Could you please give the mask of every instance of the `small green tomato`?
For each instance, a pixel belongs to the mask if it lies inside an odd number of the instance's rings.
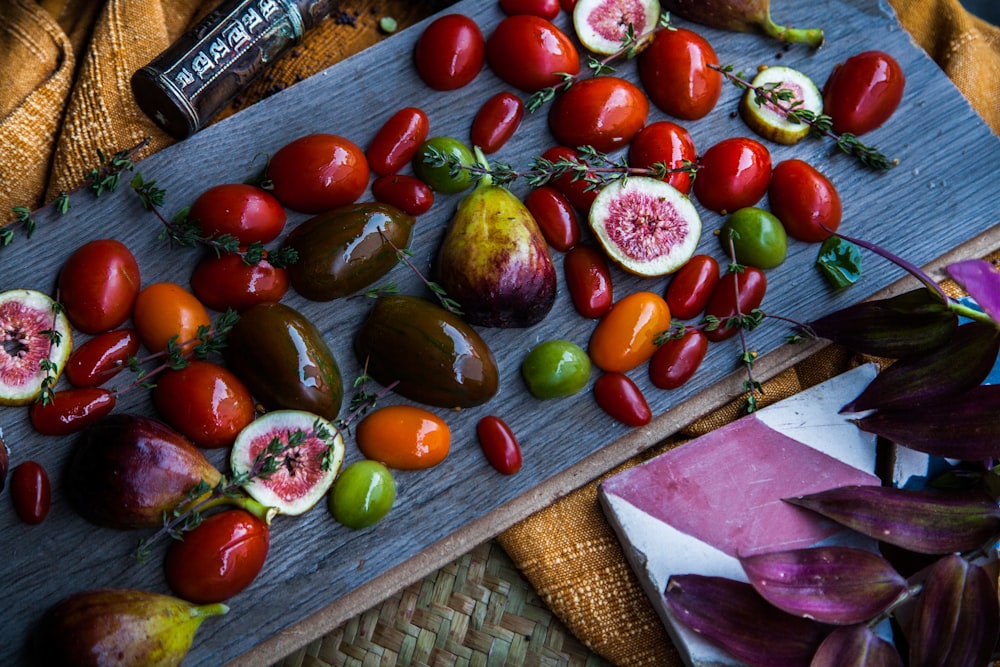
[[[543,342],[534,347],[525,358],[521,367],[522,375],[532,395],[540,399],[558,398],[575,394],[586,386],[589,379],[591,368],[590,358],[582,348],[571,341],[558,339]]]
[[[328,507],[335,520],[350,528],[359,529],[371,526],[381,520],[391,509],[396,497],[396,483],[389,469],[379,462],[372,460],[361,460],[352,463],[342,470],[328,496]]]
[[[787,251],[787,234],[779,219],[768,211],[754,207],[745,207],[733,212],[723,225],[719,238],[724,251],[728,254],[731,235],[736,260],[740,263],[753,266],[760,269],[768,269],[776,267],[784,261]]]
[[[419,147],[412,161],[414,174],[435,191],[447,194],[452,194],[464,191],[473,185],[473,180],[468,170],[461,169],[454,173],[450,162],[454,160],[463,165],[472,166],[476,161],[473,152],[462,142],[451,137],[440,136],[428,139]],[[435,153],[447,159],[446,164],[433,164]]]

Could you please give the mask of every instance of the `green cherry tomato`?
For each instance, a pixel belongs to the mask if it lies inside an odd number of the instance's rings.
[[[372,460],[361,460],[348,465],[341,472],[328,496],[328,508],[335,519],[341,524],[354,529],[366,528],[380,521],[390,510],[396,498],[396,483],[389,469],[380,462]]]
[[[427,140],[420,145],[412,161],[414,174],[435,191],[448,194],[460,193],[472,186],[473,180],[468,171],[463,169],[453,174],[451,164],[454,159],[464,165],[473,165],[476,160],[471,150],[462,142],[451,137],[439,136]],[[436,153],[448,159],[445,164],[432,164]]]
[[[586,352],[579,345],[567,340],[549,340],[541,343],[532,349],[525,358],[521,367],[522,374],[532,395],[540,399],[558,398],[574,394],[581,390],[588,382],[591,369],[591,362]]]
[[[729,245],[731,237],[736,259],[739,263],[751,265],[761,269],[770,269],[779,265],[784,261],[787,251],[787,235],[779,219],[768,211],[754,207],[746,207],[737,210],[726,220],[719,236],[724,252],[729,253]]]

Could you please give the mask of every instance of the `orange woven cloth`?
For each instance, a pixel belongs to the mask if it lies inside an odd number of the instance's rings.
[[[153,152],[173,142],[134,106],[128,82],[131,73],[165,48],[206,10],[195,0],[6,0],[0,8],[0,143],[6,150],[0,168],[0,223],[14,206],[36,208],[82,181],[99,149],[108,152],[131,148],[147,135],[154,138],[144,152]],[[628,567],[616,539],[599,508],[594,481],[498,536],[501,544],[550,608],[583,642],[609,660],[619,665],[675,665],[680,663],[656,615]],[[890,0],[905,28],[951,78],[993,130],[1000,135],[1000,29],[968,14],[956,0]],[[375,25],[379,16],[390,15],[404,28],[431,13],[430,3],[401,0],[345,0],[343,7],[359,17],[356,27],[328,21],[309,33],[300,48],[279,60],[242,98],[240,105],[250,104],[384,38]],[[765,387],[767,402],[782,399],[848,368],[855,360],[838,348],[831,348],[772,379]],[[692,425],[686,432],[621,467],[628,467],[737,417],[735,403]]]

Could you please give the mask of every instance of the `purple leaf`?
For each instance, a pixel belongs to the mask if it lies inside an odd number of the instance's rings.
[[[903,661],[893,645],[877,635],[865,623],[837,628],[822,642],[809,667],[903,667]]]
[[[928,571],[923,590],[917,601],[910,633],[910,667],[979,667],[988,664],[1000,632],[1000,611],[995,584],[983,568],[969,563],[957,555],[949,555],[940,560]]]
[[[786,502],[812,510],[865,535],[918,553],[942,554],[979,548],[1000,532],[1000,506],[983,494],[923,491],[873,486],[846,486],[795,498],[786,498]]]
[[[690,574],[671,576],[664,594],[669,609],[680,622],[712,643],[754,667],[805,667],[829,631],[826,627],[812,620],[788,614],[771,605],[759,595],[750,584],[720,577]]]
[[[853,421],[862,430],[881,436],[899,445],[933,455],[970,461],[980,461],[1000,457],[1000,385],[980,385],[958,395],[930,404],[911,409],[878,411],[873,414]]]
[[[988,261],[977,259],[972,259],[951,264],[947,267],[947,271],[956,282],[977,302],[984,312],[996,322],[1000,322],[1000,271]]]
[[[773,605],[789,613],[836,625],[849,625],[869,620],[886,609],[908,590],[907,582],[885,559],[872,552],[855,548],[826,546],[767,553],[741,558],[740,562],[750,582],[760,595]]]

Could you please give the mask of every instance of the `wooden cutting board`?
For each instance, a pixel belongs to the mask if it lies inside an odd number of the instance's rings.
[[[597,408],[588,389],[570,398],[544,402],[531,398],[518,376],[524,353],[539,341],[565,337],[585,346],[595,323],[577,316],[562,285],[554,310],[544,322],[530,329],[481,331],[501,365],[501,391],[488,405],[444,414],[453,431],[453,451],[445,462],[430,471],[398,473],[398,504],[384,522],[362,532],[342,528],[319,506],[303,517],[276,519],[266,570],[251,587],[230,601],[230,614],[204,623],[185,665],[267,664],[314,638],[676,430],[739,393],[742,380],[736,340],[713,346],[697,376],[684,388],[669,392],[653,389],[642,367],[631,374],[647,395],[657,417],[648,427],[632,430],[615,423]],[[676,20],[708,37],[722,61],[750,73],[758,66],[778,63],[803,70],[821,84],[837,61],[873,47],[896,56],[908,78],[904,101],[888,124],[864,138],[901,162],[893,171],[876,175],[824,142],[811,140],[792,148],[769,144],[775,162],[795,156],[819,166],[837,186],[845,203],[842,231],[882,245],[918,264],[927,264],[943,256],[978,256],[999,245],[1000,194],[993,179],[1000,160],[1000,143],[931,60],[913,44],[885,4],[867,0],[787,0],[772,9],[776,20],[803,27],[823,26],[828,43],[816,52],[800,45],[787,48],[755,35],[718,32]],[[421,29],[419,24],[138,164],[137,170],[166,189],[165,211],[172,215],[212,184],[245,180],[262,166],[261,156],[304,134],[330,131],[366,145],[382,122],[402,106],[420,105],[431,119],[431,133],[467,140],[471,119],[483,100],[506,87],[487,69],[468,87],[452,92],[432,92],[415,76],[410,54]],[[69,593],[96,587],[134,587],[167,592],[160,566],[162,543],[144,565],[131,558],[142,532],[121,532],[89,526],[67,503],[60,487],[64,462],[75,440],[40,437],[29,428],[24,409],[2,408],[0,418],[13,465],[32,458],[46,466],[54,480],[54,508],[44,524],[32,528],[19,523],[9,505],[0,514],[0,541],[5,553],[7,584],[0,589],[0,613],[5,634],[0,663],[19,664],[28,632],[47,608]],[[127,187],[98,199],[77,196],[68,215],[39,212],[37,234],[0,251],[0,289],[35,288],[53,294],[56,272],[71,251],[89,239],[112,236],[128,244],[140,262],[144,283],[167,279],[186,285],[197,251],[168,248],[158,237],[159,224]],[[886,289],[905,274],[868,254],[864,279],[852,289],[834,295],[813,267],[817,247],[793,242],[786,263],[770,271],[765,310],[804,321]],[[285,301],[315,321],[336,355],[347,385],[362,371],[351,350],[352,335],[372,304],[362,297],[315,304],[290,294]],[[503,417],[519,435],[526,464],[516,476],[502,477],[482,458],[474,433],[475,422],[488,413]],[[763,354],[755,372],[762,381],[818,347],[785,345],[786,326],[769,321],[751,335],[751,345]],[[705,119],[686,124],[700,152],[725,137],[750,134],[734,113],[740,91],[727,86],[717,109]],[[419,219],[411,248],[418,266],[425,271],[460,197],[442,195],[430,212]],[[544,110],[526,119],[515,138],[494,158],[523,167],[552,143]],[[446,10],[472,15],[488,36],[502,16],[496,2],[465,0]],[[614,292],[619,296],[640,289],[663,291],[667,279],[643,280],[617,272]],[[713,233],[724,219],[701,208],[705,230],[699,250],[723,258]],[[133,391],[122,397],[118,410],[153,414],[148,396]],[[423,294],[423,285],[402,265],[388,276],[410,293]],[[636,81],[634,63],[624,63],[619,74]],[[361,457],[349,438],[347,461]],[[225,467],[224,453],[209,452],[215,463]],[[649,121],[666,118],[654,109]],[[306,217],[292,216],[289,229]]]

